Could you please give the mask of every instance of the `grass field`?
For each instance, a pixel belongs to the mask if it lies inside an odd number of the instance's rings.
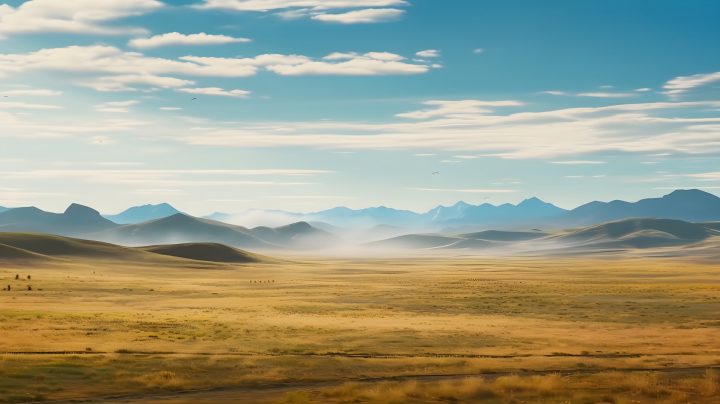
[[[0,354],[0,403],[78,399],[126,394],[148,394],[228,386],[256,389],[244,402],[449,402],[508,402],[587,403],[590,398],[610,402],[718,402],[716,374],[703,369],[670,377],[670,373],[626,373],[633,371],[657,371],[720,367],[720,266],[680,259],[618,258],[583,260],[570,258],[464,259],[460,258],[333,261],[285,261],[246,265],[217,264],[171,258],[149,261],[72,258],[63,261],[5,262],[0,267],[0,284],[8,290],[0,291]],[[373,381],[382,378],[450,374],[450,380]],[[638,391],[624,385],[630,374],[646,386]],[[550,384],[553,388],[507,387],[513,383],[525,386]],[[265,391],[261,387],[273,385],[287,390]],[[581,372],[576,374],[552,375],[560,370]],[[302,386],[320,383],[308,391]],[[135,402],[153,402],[140,396]]]

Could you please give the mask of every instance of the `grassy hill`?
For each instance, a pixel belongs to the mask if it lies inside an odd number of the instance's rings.
[[[126,247],[108,243],[43,234],[0,232],[0,260],[5,261],[32,260],[72,260],[76,258],[102,259],[116,261],[135,261],[166,263],[177,263],[187,259],[191,260],[221,263],[261,263],[280,262],[272,258],[236,249],[225,245],[213,243],[193,243],[173,245],[162,245],[146,247]]]
[[[264,263],[275,261],[274,259],[261,255],[251,253],[221,244],[213,243],[188,243],[184,244],[165,245],[142,247],[138,249],[156,254],[202,261],[226,263]]]

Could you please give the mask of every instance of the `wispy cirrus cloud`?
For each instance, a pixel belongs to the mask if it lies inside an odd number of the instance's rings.
[[[699,74],[688,76],[679,76],[667,82],[663,87],[666,91],[663,93],[670,96],[676,96],[695,88],[703,86],[720,81],[720,72],[714,72],[716,73]]]
[[[553,161],[555,162],[550,162],[551,164],[572,165],[586,165],[591,164],[589,165],[598,164],[605,164],[605,162],[599,161]]]
[[[693,154],[720,152],[720,117],[714,117],[707,107],[720,107],[720,101],[695,102],[623,104],[592,108],[574,108],[533,112],[519,112],[507,115],[500,115],[487,111],[484,105],[516,106],[517,101],[490,101],[473,100],[460,106],[435,101],[436,110],[425,110],[408,116],[416,118],[418,122],[376,124],[333,122],[259,123],[203,131],[174,139],[196,145],[218,145],[245,147],[305,147],[323,149],[427,150],[468,151],[483,152],[485,156],[494,156],[510,159],[551,158],[586,155],[610,151],[646,154],[655,151],[674,151]],[[710,117],[701,118],[692,116],[703,109]],[[571,162],[586,161],[572,158]]]
[[[434,100],[424,102],[423,105],[434,106],[437,108],[398,114],[395,117],[418,119],[425,119],[442,116],[459,116],[483,114],[494,112],[487,107],[511,107],[520,106],[525,105],[518,101],[486,101],[474,100],[452,101],[438,101]]]
[[[4,91],[0,92],[0,95],[9,96],[11,97],[16,96],[39,96],[43,97],[50,96],[58,96],[64,93],[61,91],[56,91],[44,89],[25,89],[21,90],[14,90]]]
[[[572,96],[581,97],[604,98],[623,98],[634,97],[638,95],[633,93],[618,93],[602,92],[580,93],[575,94],[562,91],[543,91],[539,94],[546,94],[560,96]],[[609,86],[602,86],[607,88]]]
[[[63,109],[62,106],[49,105],[35,104],[30,104],[23,102],[0,102],[0,109]]]

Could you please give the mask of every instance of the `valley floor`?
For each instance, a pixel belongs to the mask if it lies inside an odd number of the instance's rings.
[[[0,264],[0,285],[12,287],[0,292],[0,402],[79,400],[123,402],[106,397],[123,396],[132,402],[243,402],[332,403],[352,401],[371,402],[516,402],[577,403],[600,402],[718,402],[720,394],[719,376],[710,369],[720,365],[720,264],[673,258],[613,257],[591,260],[577,258],[439,259],[403,259],[340,261],[290,261],[267,264],[235,265],[171,259],[167,265],[120,260],[70,259],[29,263],[7,262]],[[199,397],[175,392],[215,388]],[[424,376],[448,376],[441,380]]]

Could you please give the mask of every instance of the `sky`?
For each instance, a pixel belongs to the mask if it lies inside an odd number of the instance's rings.
[[[714,0],[553,0],[102,0],[0,0],[0,207],[34,206],[59,213],[72,203],[82,203],[110,215],[132,206],[167,202],[188,214],[237,213],[253,208],[311,212],[339,206],[358,208],[384,206],[421,212],[453,203],[517,203],[532,196],[568,209],[595,200],[634,200],[665,195],[675,189],[699,188],[720,196],[720,3]]]

